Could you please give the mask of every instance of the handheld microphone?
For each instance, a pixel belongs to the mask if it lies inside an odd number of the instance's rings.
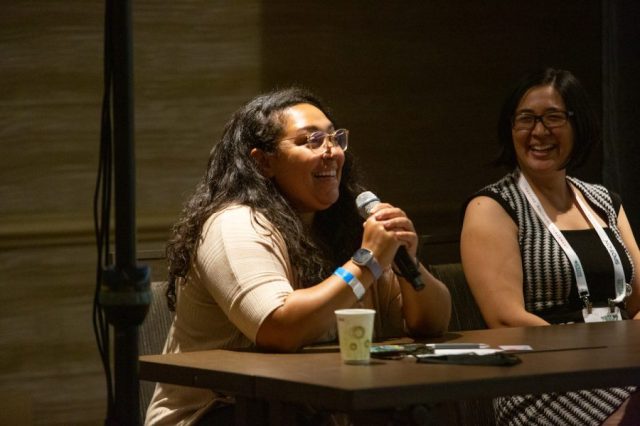
[[[426,285],[422,282],[421,275],[416,264],[409,255],[404,246],[400,246],[395,254],[394,261],[396,266],[400,272],[400,275],[406,279],[411,284],[415,290],[422,290]],[[356,197],[356,205],[361,216],[365,219],[369,217],[373,208],[380,203],[380,199],[376,195],[369,191],[364,191]]]

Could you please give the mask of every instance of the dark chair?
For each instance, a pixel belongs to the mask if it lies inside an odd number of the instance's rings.
[[[452,331],[474,330],[487,328],[486,324],[471,292],[468,286],[461,263],[444,264],[430,265],[429,267],[433,275],[445,284],[448,288],[450,292],[452,300],[452,310],[449,328]]]
[[[173,319],[173,313],[168,309],[166,296],[166,292],[168,284],[167,281],[152,281],[150,287],[151,287],[152,297],[150,306],[144,321],[140,326],[138,332],[138,347],[139,355],[145,355],[158,354],[162,353],[165,341]],[[147,408],[153,394],[155,386],[155,382],[140,381],[139,395],[141,419],[143,423]],[[139,251],[137,258],[143,263],[159,263],[164,264],[164,254],[158,251]],[[165,269],[158,267],[159,272]],[[157,268],[152,267],[152,271]]]
[[[419,255],[423,264],[427,265],[434,276],[442,281],[448,288],[451,294],[452,302],[452,313],[449,327],[450,331],[461,331],[487,328],[486,324],[471,292],[466,281],[462,265],[460,261],[459,240],[458,234],[443,234],[439,235],[420,235],[420,244]]]
[[[139,328],[138,341],[139,355],[161,354],[163,349],[166,338],[173,319],[173,313],[168,309],[167,302],[165,295],[168,283],[164,281],[151,282],[152,300],[147,315],[143,323]],[[155,382],[140,381],[139,393],[140,407],[140,412],[143,420],[155,387]]]
[[[449,330],[453,332],[467,330],[487,329],[486,324],[467,284],[463,269],[459,259],[459,242],[457,236],[446,235],[448,236],[421,236],[421,260],[428,265],[432,274],[446,285],[450,292],[452,300],[452,309]],[[492,398],[487,399],[461,400],[448,404],[444,411],[446,416],[446,424],[455,425],[494,426],[496,422]],[[446,262],[444,263],[429,263],[435,259]]]
[[[427,234],[419,236],[419,248],[418,253],[425,264],[437,264],[460,263],[459,233],[443,233],[441,234]]]

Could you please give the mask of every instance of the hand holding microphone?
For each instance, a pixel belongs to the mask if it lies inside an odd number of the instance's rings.
[[[394,262],[402,277],[403,277],[412,285],[415,290],[419,290],[423,289],[425,285],[422,281],[421,275],[416,264],[409,254],[404,246],[400,246],[397,251],[394,257]],[[356,204],[361,216],[366,219],[370,216],[374,207],[380,203],[379,198],[374,194],[368,191],[365,191],[358,195],[356,199]]]

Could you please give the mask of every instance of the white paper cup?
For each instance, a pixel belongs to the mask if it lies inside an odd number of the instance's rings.
[[[370,351],[373,329],[375,310],[369,309],[341,309],[335,311],[336,316],[341,356],[343,361],[348,364],[368,364],[370,361]]]

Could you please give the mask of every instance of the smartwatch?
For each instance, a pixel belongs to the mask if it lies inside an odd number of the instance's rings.
[[[383,271],[381,267],[375,258],[373,253],[371,250],[364,248],[359,248],[353,255],[351,259],[355,264],[362,267],[366,267],[370,271],[376,281],[381,275]]]

